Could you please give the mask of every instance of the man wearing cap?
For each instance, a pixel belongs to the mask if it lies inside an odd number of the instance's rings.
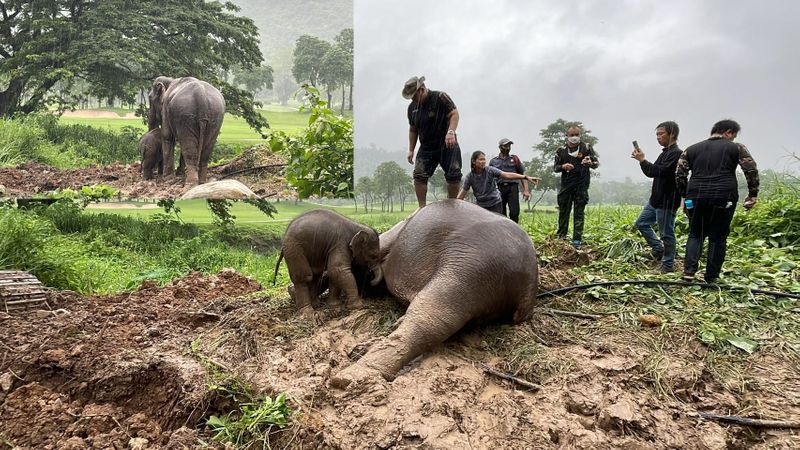
[[[448,198],[456,198],[460,187],[462,161],[456,134],[459,118],[458,112],[454,103],[447,93],[439,91],[428,90],[424,83],[425,77],[411,77],[405,84],[402,92],[403,98],[411,100],[407,113],[409,124],[409,137],[408,158],[409,164],[415,164],[413,174],[416,197],[420,207],[425,206],[428,180],[434,173],[437,166],[441,166],[447,182]],[[421,145],[414,162],[414,152],[418,140]]]
[[[500,192],[502,201],[502,215],[508,215],[511,220],[517,223],[519,222],[520,207],[519,202],[519,180],[504,180],[498,182],[498,188]],[[503,137],[498,144],[500,152],[499,155],[491,159],[490,165],[499,169],[505,172],[513,172],[524,175],[524,168],[520,160],[517,155],[511,155],[510,152],[513,141]],[[526,202],[530,197],[527,179],[521,181],[523,188],[523,197]]]

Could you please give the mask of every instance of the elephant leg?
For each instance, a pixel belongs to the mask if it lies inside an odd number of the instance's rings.
[[[198,139],[193,136],[185,136],[181,141],[181,154],[185,161],[185,172],[186,174],[185,185],[192,187],[199,185],[199,169],[200,151]]]
[[[175,175],[174,168],[174,156],[175,138],[170,128],[168,118],[165,116],[163,120],[163,125],[161,130],[162,150],[162,154],[163,174],[166,178],[170,178]]]
[[[345,302],[347,307],[354,309],[363,307],[363,302],[359,296],[356,281],[351,269],[351,264],[349,256],[334,256],[329,260],[327,269],[330,279],[331,288],[335,287],[345,294]],[[335,292],[331,289],[331,296]]]
[[[303,253],[284,248],[284,258],[291,280],[294,285],[294,294],[293,299],[297,309],[303,311],[312,309],[311,305],[312,295],[316,288],[313,284],[314,278],[311,268]]]
[[[446,286],[453,283],[438,283],[431,282],[413,299],[402,321],[394,332],[371,347],[367,353],[357,362],[338,373],[330,382],[333,387],[344,388],[354,381],[363,380],[365,375],[379,374],[387,380],[392,380],[397,372],[413,359],[436,345],[440,344],[463,328],[473,318],[473,312],[463,308],[463,303],[448,303],[446,298],[468,294],[458,289],[448,290]]]
[[[177,175],[180,176],[184,176],[185,174],[185,160],[183,156],[183,155],[182,151],[180,154],[179,161],[179,165],[177,171]]]
[[[219,130],[218,128],[215,133],[210,136],[206,137],[203,143],[203,147],[200,152],[199,169],[199,181],[201,184],[207,182],[207,173],[208,165]]]

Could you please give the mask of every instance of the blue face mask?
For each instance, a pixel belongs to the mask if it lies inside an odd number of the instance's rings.
[[[569,136],[567,139],[568,142],[572,144],[576,144],[580,142],[580,136]]]

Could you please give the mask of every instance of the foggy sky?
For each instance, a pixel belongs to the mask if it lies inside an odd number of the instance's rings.
[[[800,150],[794,135],[800,101],[800,61],[798,57],[800,1],[627,1],[611,0],[593,1],[561,0],[533,1],[423,0],[383,1],[354,0],[355,60],[354,100],[356,152],[372,144],[389,151],[406,151],[408,144],[407,101],[401,97],[402,84],[412,75],[425,75],[428,88],[450,93],[461,115],[457,136],[464,156],[478,149],[494,155],[501,136],[515,141],[513,151],[526,160],[533,156],[532,146],[539,142],[538,131],[559,118],[582,121],[599,140],[600,174],[604,180],[645,180],[635,160],[630,158],[631,141],[636,139],[652,162],[660,151],[653,128],[662,121],[675,120],[681,127],[679,145],[684,148],[707,137],[714,122],[731,117],[743,126],[737,141],[747,145],[761,169],[798,168],[787,155]]]

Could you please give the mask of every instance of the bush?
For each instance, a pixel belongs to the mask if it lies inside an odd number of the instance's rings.
[[[142,130],[134,127],[123,127],[121,133],[85,125],[60,125],[57,117],[50,114],[32,115],[21,118],[0,120],[0,166],[13,166],[26,161],[35,161],[59,168],[84,167],[92,164],[107,165],[118,161],[122,163],[131,163],[139,160],[138,143]]]

